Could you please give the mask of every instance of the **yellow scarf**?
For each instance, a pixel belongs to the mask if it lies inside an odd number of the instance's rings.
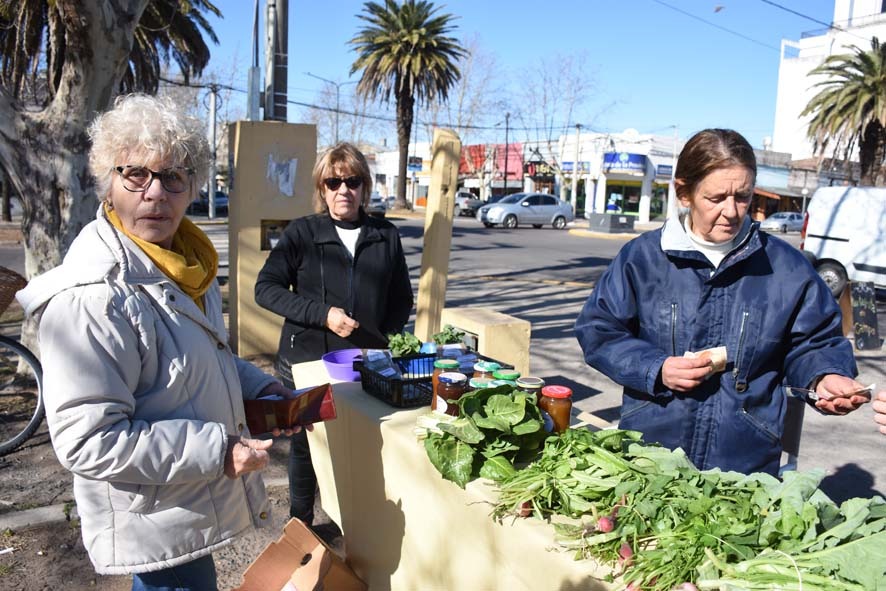
[[[202,297],[215,279],[218,269],[218,254],[208,237],[192,222],[187,218],[183,218],[173,238],[172,250],[168,250],[156,244],[140,239],[125,229],[115,211],[105,204],[104,210],[110,222],[119,230],[139,246],[164,274],[174,281],[191,298],[205,314],[204,304]]]

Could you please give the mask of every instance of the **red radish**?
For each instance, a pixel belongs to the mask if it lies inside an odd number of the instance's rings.
[[[625,591],[641,591],[641,588],[638,582],[631,582],[626,586]]]
[[[529,517],[532,513],[532,503],[529,501],[525,501],[520,505],[519,516],[522,517]]]
[[[613,518],[605,516],[601,516],[597,521],[596,526],[597,531],[605,533],[609,533],[613,530],[615,526],[615,522]]]
[[[623,542],[620,547],[619,552],[619,556],[618,563],[624,567],[628,567],[632,563],[633,551],[631,547],[627,542]]]

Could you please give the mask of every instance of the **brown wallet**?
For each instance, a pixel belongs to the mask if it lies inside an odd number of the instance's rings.
[[[244,402],[247,425],[251,434],[256,435],[270,432],[275,428],[283,429],[296,425],[305,425],[330,420],[336,418],[336,412],[331,385],[325,384],[300,393],[293,399],[262,399],[248,400]]]

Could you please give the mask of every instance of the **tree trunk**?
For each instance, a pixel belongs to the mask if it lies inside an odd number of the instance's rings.
[[[395,208],[407,209],[406,195],[407,172],[407,164],[409,153],[409,144],[413,121],[414,107],[414,99],[408,89],[402,88],[398,80],[396,100],[398,144],[399,151],[398,174],[399,179],[395,204]]]
[[[119,0],[111,5],[102,0],[58,0],[48,9],[57,11],[64,30],[64,52],[57,91],[49,104],[41,111],[28,110],[13,99],[5,89],[0,89],[0,164],[6,171],[20,198],[23,211],[22,225],[25,253],[25,271],[29,279],[58,265],[77,234],[94,217],[97,205],[93,181],[88,169],[89,142],[85,129],[97,113],[107,108],[116,93],[132,46],[134,31],[148,0]],[[26,321],[21,335],[30,348],[36,346],[35,332],[36,323]]]
[[[9,184],[9,180],[2,167],[0,167],[0,210],[2,213],[0,216],[4,222],[12,222],[10,193]]]
[[[873,120],[866,125],[859,142],[860,184],[864,186],[886,186],[886,175],[884,175],[884,162],[886,162],[886,130],[879,120]]]

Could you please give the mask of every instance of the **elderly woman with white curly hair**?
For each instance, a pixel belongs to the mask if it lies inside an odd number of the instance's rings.
[[[199,121],[181,114],[169,101],[141,95],[123,96],[91,125],[90,164],[101,202],[96,218],[77,236],[60,266],[32,280],[19,298],[28,313],[42,311],[39,338],[45,375],[45,402],[52,443],[61,463],[74,474],[74,490],[85,545],[96,571],[102,574],[133,574],[133,589],[216,589],[216,573],[211,554],[241,533],[268,522],[269,505],[259,471],[267,465],[272,441],[251,439],[245,425],[243,400],[269,393],[291,398],[292,392],[270,376],[235,356],[228,344],[216,274],[219,256],[204,233],[183,214],[206,176],[209,148]]]

